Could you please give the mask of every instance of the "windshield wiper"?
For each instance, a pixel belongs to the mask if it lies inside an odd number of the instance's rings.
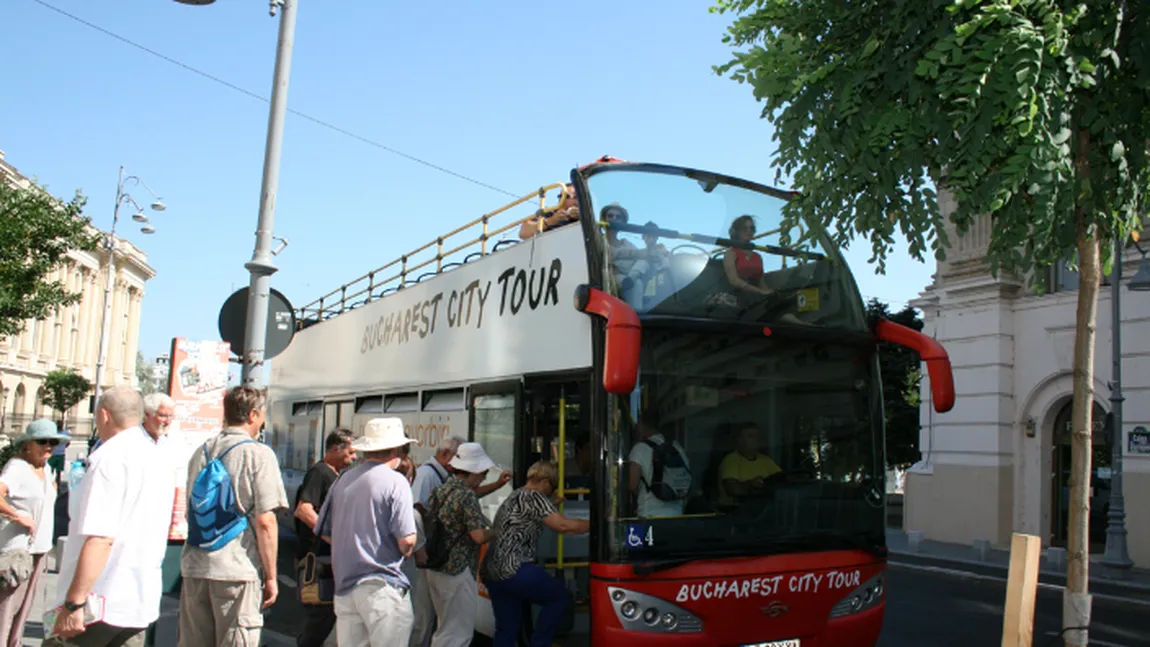
[[[677,559],[672,559],[660,560],[636,564],[633,568],[635,575],[649,575],[654,573],[672,569],[695,561],[700,558],[681,558]]]
[[[814,549],[831,549],[845,546],[846,547],[865,551],[879,558],[885,558],[888,553],[887,547],[862,536],[836,531],[813,531],[813,532],[789,534],[773,538],[768,542],[772,546],[779,546],[798,547]]]

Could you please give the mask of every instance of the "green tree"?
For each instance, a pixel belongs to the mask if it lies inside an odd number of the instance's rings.
[[[135,372],[140,391],[142,395],[147,395],[158,391],[157,386],[152,376],[151,366],[146,360],[142,352],[137,351]]]
[[[42,319],[59,307],[73,304],[81,298],[81,294],[69,292],[63,283],[49,278],[72,250],[93,251],[99,245],[100,235],[89,227],[89,220],[80,214],[86,199],[78,192],[69,203],[55,198],[42,187],[34,184],[26,188],[16,187],[0,181],[0,336],[20,334],[27,320]]]
[[[904,469],[917,462],[921,456],[919,448],[920,412],[918,388],[920,379],[919,369],[921,361],[916,351],[888,342],[880,342],[878,350],[884,402],[886,449],[887,467],[893,469]],[[867,304],[867,314],[871,317],[882,317],[918,331],[923,330],[923,323],[916,310],[908,306],[893,314],[887,304],[872,298]]]
[[[739,50],[715,71],[750,84],[775,128],[777,173],[789,175],[800,197],[783,208],[787,226],[806,220],[824,224],[841,245],[860,235],[870,242],[879,272],[898,232],[905,236],[911,254],[920,260],[929,249],[943,259],[948,242],[933,188],[944,185],[956,197],[957,209],[948,216],[960,236],[980,214],[994,221],[987,259],[990,271],[1035,278],[1037,268],[1076,258],[1080,273],[1075,342],[1070,520],[1068,558],[1065,628],[1083,626],[1087,617],[1089,485],[1094,343],[1098,288],[1103,267],[1111,262],[1112,250],[1103,241],[1124,240],[1139,227],[1148,185],[1147,151],[1150,123],[1150,9],[1145,2],[1086,3],[1064,0],[893,0],[886,2],[842,2],[834,0],[719,0],[712,11],[737,14],[724,40]],[[1067,645],[1087,645],[1087,631],[1066,631]]]
[[[84,399],[91,392],[93,387],[92,383],[81,375],[70,369],[56,369],[47,374],[44,383],[44,402],[60,413],[60,423],[64,426],[66,412]]]

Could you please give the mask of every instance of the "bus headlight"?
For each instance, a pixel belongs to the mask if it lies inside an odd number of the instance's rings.
[[[626,630],[649,633],[700,633],[704,630],[702,621],[691,613],[674,604],[653,596],[617,587],[608,587],[608,595],[621,625]]]
[[[882,602],[884,591],[884,573],[879,573],[857,587],[849,593],[832,608],[829,617],[832,619],[857,613],[874,607]]]

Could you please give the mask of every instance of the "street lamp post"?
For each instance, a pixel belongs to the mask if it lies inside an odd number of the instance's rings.
[[[1113,376],[1110,391],[1112,430],[1112,456],[1108,521],[1105,550],[1100,564],[1119,573],[1131,568],[1133,563],[1129,556],[1125,523],[1123,483],[1123,406],[1125,398],[1122,392],[1121,377],[1122,348],[1121,343],[1121,289],[1124,240],[1116,236],[1114,243],[1114,270],[1111,284],[1112,296],[1112,334]],[[1138,270],[1127,286],[1132,291],[1150,291],[1150,266],[1142,249],[1138,246],[1142,259]]]
[[[150,206],[154,211],[161,212],[167,208],[160,198],[142,179],[134,175],[125,176],[125,168],[121,166],[119,172],[119,179],[117,187],[112,227],[105,240],[105,249],[108,255],[107,270],[104,293],[103,311],[101,316],[100,339],[95,375],[93,403],[98,401],[104,381],[110,334],[112,299],[115,275],[115,255],[116,247],[115,234],[121,206],[126,203],[135,207],[136,212],[132,217],[134,221],[142,223],[141,231],[146,234],[154,233],[154,229],[144,214],[143,209],[125,189],[125,185],[129,182],[142,186],[152,195],[153,201]]]
[[[253,256],[245,266],[250,275],[249,297],[244,335],[245,345],[241,361],[242,383],[247,386],[257,386],[263,373],[270,291],[270,278],[278,269],[273,260],[272,245],[276,202],[294,35],[296,20],[297,0],[269,0],[271,16],[280,11],[280,21],[264,161],[260,205]],[[183,4],[200,5],[211,4],[215,0],[175,0]]]

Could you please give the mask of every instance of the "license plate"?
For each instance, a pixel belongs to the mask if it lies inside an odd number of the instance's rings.
[[[801,647],[800,643],[800,639],[788,639],[784,640],[774,641],[756,643],[743,645],[742,647]]]

